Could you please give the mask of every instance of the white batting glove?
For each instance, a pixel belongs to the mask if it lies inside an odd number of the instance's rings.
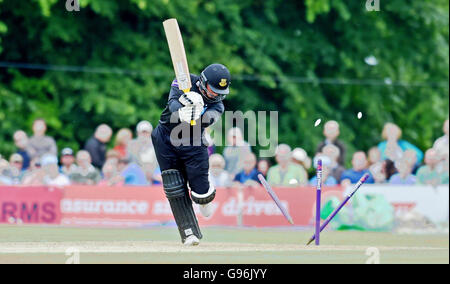
[[[203,99],[201,95],[195,92],[189,92],[180,96],[179,101],[183,106],[189,106],[191,105],[200,106],[200,104],[202,109],[204,104],[204,103]]]
[[[192,119],[194,121],[200,118],[203,107],[200,105],[194,106],[196,105],[190,105],[183,107],[178,110],[180,121],[190,123]]]

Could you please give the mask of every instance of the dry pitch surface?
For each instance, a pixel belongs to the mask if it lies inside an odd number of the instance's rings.
[[[380,263],[449,263],[449,235],[396,235],[388,233],[350,232],[335,232],[329,231],[322,234],[322,245],[318,247],[304,245],[312,232],[289,229],[239,229],[205,228],[203,242],[197,247],[183,247],[178,239],[178,234],[175,228],[162,227],[149,229],[102,229],[1,226],[0,231],[0,263],[64,263],[73,259],[73,251],[79,252],[79,263],[248,263],[366,263],[378,250]]]

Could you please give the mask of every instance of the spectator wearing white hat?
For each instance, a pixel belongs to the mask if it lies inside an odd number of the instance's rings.
[[[153,130],[152,124],[148,121],[143,120],[139,122],[136,127],[136,131],[137,137],[129,142],[127,150],[131,162],[137,163],[138,165],[143,166],[144,164],[148,164],[148,161],[154,161],[155,164],[153,168],[157,167],[156,157],[153,144],[151,138],[151,134]],[[149,164],[145,166],[149,169]]]
[[[97,128],[94,134],[94,136],[89,139],[86,143],[84,148],[90,155],[91,162],[94,167],[101,169],[106,160],[106,144],[110,141],[112,134],[112,130],[109,126],[105,124],[100,124]]]
[[[292,152],[292,154],[293,162],[298,164],[302,166],[307,172],[311,166],[312,161],[311,160],[307,153],[303,148],[297,147]]]
[[[61,162],[60,172],[65,175],[69,176],[76,170],[75,159],[74,154],[72,149],[67,147],[62,150],[61,153],[60,164]]]
[[[43,178],[43,182],[45,185],[56,186],[65,186],[70,185],[70,181],[68,177],[63,174],[62,175],[59,171],[58,164],[58,160],[56,156],[47,154],[43,156],[41,160],[41,164],[43,168],[45,174]]]

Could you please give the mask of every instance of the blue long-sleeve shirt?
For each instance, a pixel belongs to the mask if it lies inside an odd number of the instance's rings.
[[[414,150],[416,153],[417,160],[417,164],[421,164],[422,161],[424,157],[424,153],[417,147],[409,142],[408,142],[404,140],[399,140],[398,143],[399,147],[404,151],[409,150]],[[387,159],[385,152],[387,145],[387,141],[384,141],[380,143],[379,142],[378,147],[381,153],[382,157],[383,160]]]

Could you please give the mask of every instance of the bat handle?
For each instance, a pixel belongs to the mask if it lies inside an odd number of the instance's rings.
[[[195,126],[196,124],[196,120],[195,122],[194,117],[195,107],[193,107],[192,119],[191,120],[190,124],[191,126]]]
[[[196,121],[194,119],[194,113],[193,111],[191,120],[190,124],[191,126],[195,126],[196,125]],[[183,90],[183,91],[185,94],[189,92],[190,92],[190,88],[186,89]],[[194,109],[195,111],[195,106]]]

